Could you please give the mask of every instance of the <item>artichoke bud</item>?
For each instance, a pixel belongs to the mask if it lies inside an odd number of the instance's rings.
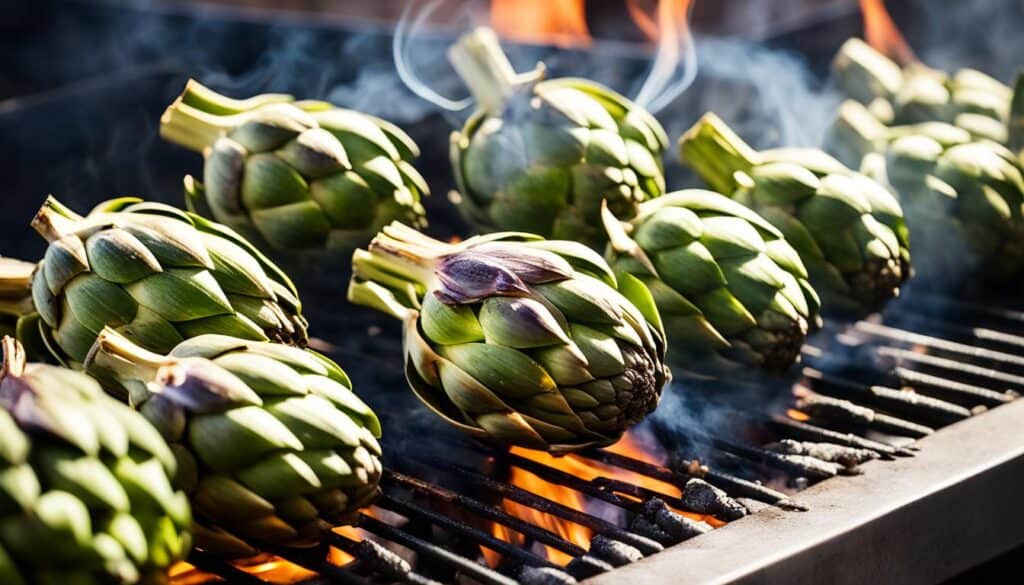
[[[4,365],[0,374],[0,561],[5,582],[32,583],[53,567],[78,574],[84,582],[134,583],[160,578],[173,563],[184,558],[189,549],[191,517],[183,494],[172,487],[173,459],[169,447],[142,416],[104,393],[97,382],[86,375],[50,365],[26,362],[24,350],[11,336],[3,338]],[[144,476],[130,477],[121,471],[138,461],[151,461]],[[160,555],[149,554],[150,549],[166,551]],[[142,529],[159,524],[162,530]]]
[[[616,273],[630,274],[649,285],[672,343],[668,357],[672,366],[701,375],[734,374],[753,367],[781,373],[797,359],[806,334],[819,326],[819,303],[799,256],[771,223],[744,206],[716,192],[692,189],[670,193],[641,205],[638,217],[623,223],[606,207],[603,220],[610,237],[606,257]]]
[[[916,62],[903,67],[859,39],[850,39],[840,49],[833,61],[833,75],[847,97],[866,106],[871,115],[883,124],[904,125],[937,121],[954,125],[968,132],[976,139],[986,139],[1003,144],[1008,140],[1008,125],[1013,107],[1014,91],[1005,84],[977,70],[961,69],[951,75]]]
[[[54,357],[66,365],[81,364],[102,327],[111,325],[147,349],[165,353],[184,339],[217,328],[256,340],[271,340],[302,346],[307,342],[306,324],[295,287],[284,273],[232,229],[165,205],[124,198],[104,202],[84,217],[71,213],[51,197],[38,213],[32,225],[51,243],[28,282],[20,265],[8,260],[0,274],[0,290],[12,296],[31,297],[38,319],[33,319],[40,345],[45,344]]]
[[[900,287],[911,274],[908,236],[902,209],[897,199],[876,181],[852,170],[822,151],[806,149],[782,149],[755,151],[714,114],[708,113],[680,139],[680,158],[716,190],[748,205],[777,229],[804,261],[812,283],[821,291],[829,309],[861,315],[881,309],[885,303],[899,294]]]
[[[1024,273],[1024,172],[1019,159],[1007,148],[988,139],[975,139],[969,131],[945,122],[930,121],[914,124],[887,127],[863,149],[848,152],[864,158],[863,166],[899,196],[906,209],[916,248],[925,252],[917,255],[917,273],[920,278],[942,285],[960,286],[964,272],[977,272],[991,281],[1010,281]],[[842,151],[856,125],[852,120],[866,117],[861,104],[846,102],[830,136],[833,150]]]
[[[381,310],[405,321],[406,376],[414,393],[435,413],[473,436],[497,443],[563,452],[612,443],[655,408],[669,375],[664,363],[665,339],[654,300],[644,284],[627,273],[620,280],[597,253],[577,242],[543,240],[529,234],[507,232],[474,237],[457,244],[446,244],[427,237],[406,226],[392,224],[379,233],[367,250],[354,254],[351,301]],[[408,290],[421,291],[413,299],[406,296]]]
[[[523,230],[551,238],[575,240],[594,245],[601,245],[605,236],[599,225],[601,201],[605,200],[623,218],[633,217],[639,203],[659,196],[666,190],[661,159],[668,142],[664,130],[649,112],[614,91],[585,79],[544,79],[543,64],[530,73],[516,74],[490,29],[478,29],[462,37],[449,51],[449,59],[476,99],[477,109],[461,130],[452,134],[450,154],[460,195],[460,212],[482,231]]]
[[[177,100],[168,107],[160,123],[163,138],[205,155],[204,185],[189,176],[186,180],[186,201],[190,209],[240,231],[255,242],[277,250],[290,252],[336,250],[347,252],[367,242],[378,229],[396,219],[420,226],[427,224],[421,198],[429,193],[426,183],[410,163],[420,154],[414,142],[392,123],[358,112],[337,108],[324,102],[297,102],[290,96],[267,94],[244,100],[232,100],[190,80]]]
[[[321,356],[297,348],[219,335],[202,335],[183,342],[165,356],[149,352],[112,329],[102,330],[84,366],[90,373],[101,369],[124,385],[141,382],[150,390],[138,408],[171,443],[174,459],[178,460],[177,482],[192,499],[198,546],[231,554],[244,554],[248,549],[236,543],[262,541],[285,546],[310,546],[322,538],[322,527],[352,520],[359,509],[374,498],[381,473],[378,418],[352,391],[349,379],[337,365]],[[309,501],[300,506],[294,501],[297,493]],[[317,506],[321,498],[331,505]]]

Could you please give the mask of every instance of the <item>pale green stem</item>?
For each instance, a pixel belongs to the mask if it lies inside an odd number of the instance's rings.
[[[230,115],[250,111],[268,104],[277,103],[289,103],[294,101],[294,97],[287,94],[261,94],[245,99],[234,99],[218,93],[190,78],[178,99],[183,103],[198,110],[215,115]]]
[[[749,172],[758,162],[758,153],[744,141],[715,114],[707,113],[679,139],[680,158],[683,163],[689,165],[712,189],[727,195],[731,195],[740,187],[735,174]]]
[[[148,383],[155,378],[160,368],[168,364],[166,357],[147,350],[137,345],[113,329],[106,327],[100,333],[85,360],[83,369],[89,371],[95,368],[111,373],[121,382],[137,381]]]
[[[522,74],[517,74],[501,47],[497,37],[493,30],[485,27],[480,27],[462,36],[448,51],[449,60],[470,91],[477,103],[478,109],[494,114],[500,112],[507,97],[523,86],[535,83],[544,77],[545,71],[543,64],[539,64],[535,70]]]

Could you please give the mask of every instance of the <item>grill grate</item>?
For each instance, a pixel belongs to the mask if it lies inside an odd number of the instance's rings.
[[[453,581],[457,576],[488,585],[572,583],[629,564],[739,519],[768,505],[803,511],[798,494],[805,487],[839,475],[857,474],[865,461],[914,457],[916,440],[942,428],[1013,400],[1024,387],[1024,357],[1008,351],[1024,340],[1024,312],[921,295],[902,300],[884,315],[843,327],[832,325],[803,350],[804,361],[785,406],[769,414],[752,405],[724,404],[744,433],[694,431],[685,434],[654,431],[668,452],[661,464],[606,449],[592,449],[573,457],[603,472],[589,479],[515,452],[500,452],[466,440],[454,448],[426,449],[400,469],[385,469],[382,485],[384,493],[371,513],[360,516],[357,531],[333,532],[323,548],[264,551],[316,574],[302,583],[400,582],[422,584]],[[274,583],[273,578],[256,575],[249,564],[229,564],[197,550],[189,560],[193,568],[178,573],[174,581],[184,584],[222,579],[242,583]],[[496,470],[516,468],[616,511],[601,514],[590,505],[578,509],[506,481]],[[593,536],[585,546],[511,511],[500,502],[509,501],[589,530]],[[621,479],[620,471],[677,487],[679,495]],[[522,536],[523,544],[497,537],[489,528],[496,523]],[[501,555],[501,562],[493,568],[481,560],[480,546]],[[572,559],[561,564],[539,551],[542,544]],[[331,548],[342,551],[353,560],[341,566]],[[942,313],[954,315],[953,320],[934,316]]]

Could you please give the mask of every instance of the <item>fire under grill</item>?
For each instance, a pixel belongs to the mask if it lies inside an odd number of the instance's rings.
[[[612,583],[670,577],[676,582],[860,583],[871,577],[876,582],[922,583],[940,581],[1024,542],[1024,510],[1014,492],[1024,477],[1024,435],[1020,431],[1021,403],[1012,404],[1024,386],[1024,312],[917,294],[899,301],[881,317],[845,325],[831,324],[803,349],[803,367],[766,414],[765,405],[734,398],[773,394],[774,388],[723,390],[716,410],[734,421],[719,434],[670,432],[651,424],[654,446],[635,440],[558,459],[528,451],[501,452],[467,440],[438,446],[424,439],[421,450],[400,452],[384,474],[382,498],[351,527],[336,530],[322,549],[268,551],[252,560],[229,564],[197,551],[175,578],[175,584],[214,582],[218,578],[241,583],[456,583],[511,584]]]

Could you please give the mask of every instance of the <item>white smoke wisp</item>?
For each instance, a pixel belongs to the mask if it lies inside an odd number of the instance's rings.
[[[424,4],[420,4],[414,0],[409,1],[395,30],[392,47],[393,57],[398,76],[408,89],[420,97],[442,109],[452,112],[462,111],[469,107],[473,101],[471,97],[459,99],[448,98],[435,90],[418,76],[409,64],[411,57],[409,53],[409,39],[416,38],[427,20],[445,0],[432,0]],[[420,7],[414,10],[416,6]]]
[[[639,104],[656,114],[682,94],[694,81],[698,72],[697,52],[689,24],[692,10],[692,3],[677,3],[670,0],[663,0],[658,5],[659,21],[667,19],[681,23],[677,26],[662,26],[657,52],[648,74],[634,100]],[[675,15],[670,13],[674,10],[684,10],[685,14]]]

